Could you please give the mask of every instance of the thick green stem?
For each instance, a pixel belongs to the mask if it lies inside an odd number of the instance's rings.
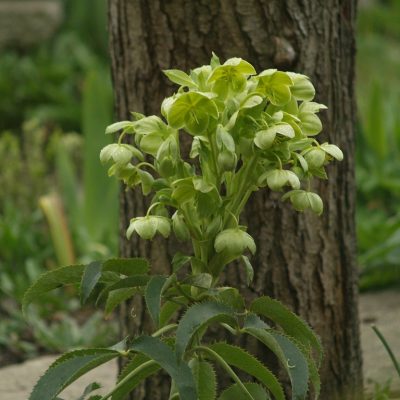
[[[239,215],[252,191],[251,189],[254,184],[249,178],[258,161],[258,156],[256,153],[250,160],[247,164],[243,165],[242,170],[238,172],[237,176],[239,179],[239,186],[234,194],[234,198],[231,204],[227,206],[228,211],[232,212],[238,219]],[[224,226],[226,224],[230,214],[225,215]]]
[[[178,325],[176,324],[170,324],[161,328],[152,334],[151,336],[156,337],[158,337],[172,330],[176,329]]]
[[[216,186],[219,191],[220,189],[220,172],[218,167],[217,158],[218,157],[215,139],[215,135],[209,134],[209,138],[211,153],[213,164],[216,180]]]

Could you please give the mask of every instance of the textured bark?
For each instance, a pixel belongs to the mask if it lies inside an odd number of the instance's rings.
[[[323,217],[298,213],[266,191],[254,194],[247,208],[243,221],[249,225],[249,231],[257,241],[258,251],[253,260],[256,272],[253,288],[246,291],[250,298],[265,293],[281,300],[308,321],[321,337],[326,352],[322,372],[322,400],[357,399],[362,385],[362,378],[357,303],[357,273],[355,261],[354,192],[354,122],[355,118],[354,69],[355,44],[354,31],[356,0],[203,0],[195,1],[173,0],[109,0],[110,42],[117,117],[125,120],[132,110],[158,115],[161,100],[174,90],[160,71],[167,68],[179,68],[185,70],[208,62],[212,51],[216,52],[222,59],[237,56],[252,62],[258,71],[271,67],[302,72],[311,77],[317,89],[317,100],[329,106],[329,110],[323,114],[324,131],[322,137],[343,148],[345,160],[328,167],[329,182],[318,182],[315,187],[326,203]],[[177,245],[171,241],[167,243],[158,239],[151,243],[135,240],[126,242],[124,233],[131,216],[143,215],[146,208],[145,202],[139,193],[121,192],[121,255],[126,256],[145,256],[150,258],[155,271],[162,271]],[[131,334],[148,328],[150,322],[145,319],[143,305],[136,299],[133,314],[124,310],[123,331]],[[134,399],[165,399],[169,396],[152,382],[141,389]],[[229,267],[227,281],[243,286],[239,268]]]

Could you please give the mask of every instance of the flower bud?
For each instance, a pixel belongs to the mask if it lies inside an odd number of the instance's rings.
[[[218,155],[217,162],[219,167],[223,172],[235,170],[237,162],[237,158],[236,154],[225,150],[225,151],[220,152]]]
[[[305,160],[306,160],[310,168],[319,168],[324,165],[326,154],[324,153],[326,152],[321,149],[317,148],[314,148],[308,152],[304,155]]]
[[[322,200],[319,195],[315,193],[303,191],[296,190],[290,197],[292,203],[294,208],[298,211],[305,211],[306,209],[310,209],[314,212],[319,215],[323,212],[323,204]]]
[[[190,238],[190,234],[185,222],[184,218],[177,210],[172,217],[172,225],[174,233],[178,240],[183,242],[189,240]]]

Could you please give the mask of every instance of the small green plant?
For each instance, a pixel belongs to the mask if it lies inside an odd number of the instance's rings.
[[[240,222],[240,215],[252,192],[265,188],[280,192],[288,186],[289,190],[283,196],[299,211],[311,210],[318,214],[323,212],[323,201],[311,188],[312,177],[326,178],[325,165],[334,158],[341,160],[343,156],[339,148],[329,143],[320,143],[314,138],[323,128],[317,113],[326,106],[311,101],[316,93],[312,84],[305,75],[268,69],[257,75],[253,66],[240,58],[231,58],[222,65],[214,54],[210,64],[191,70],[190,75],[178,70],[164,71],[168,78],[180,86],[177,93],[163,101],[161,108],[163,118],[133,113],[133,121],[122,121],[108,127],[105,133],[112,134],[122,130],[117,143],[106,146],[99,155],[103,163],[111,163],[108,173],[115,176],[130,188],[140,185],[144,195],[152,195],[146,215],[133,217],[127,230],[128,239],[134,234],[151,241],[157,233],[166,238],[173,233],[178,240],[191,243],[193,252],[188,254],[177,253],[171,261],[171,275],[151,275],[148,261],[139,258],[95,261],[88,264],[62,267],[44,274],[24,295],[23,309],[40,295],[64,284],[79,284],[82,303],[94,298],[98,304],[104,304],[107,315],[120,303],[135,295],[144,296],[148,311],[154,323],[154,331],[127,339],[111,348],[96,348],[74,351],[61,356],[40,379],[30,396],[31,400],[50,400],[80,376],[99,365],[117,357],[126,358],[126,365],[112,391],[99,399],[122,399],[142,381],[162,369],[171,377],[170,400],[269,399],[283,400],[287,398],[280,382],[270,369],[242,348],[223,342],[209,342],[205,335],[210,325],[219,325],[226,330],[227,337],[246,335],[253,337],[273,352],[290,378],[292,399],[305,399],[310,389],[317,399],[320,391],[318,370],[322,356],[321,344],[309,326],[279,302],[264,295],[247,305],[237,288],[220,285],[221,272],[233,261],[240,260],[247,274],[247,283],[251,284],[253,271],[248,254],[256,251],[256,243]],[[231,378],[232,386],[225,388],[219,386],[214,366]],[[182,154],[181,139],[191,140],[190,154],[186,157]],[[245,380],[237,371],[245,373],[251,379]],[[130,145],[123,140],[129,136],[133,138]]]
[[[378,383],[375,383],[373,396],[371,400],[390,400],[391,398],[398,398],[397,396],[393,397],[393,395],[391,392],[391,379],[389,378],[386,382],[382,384]],[[399,379],[400,377],[400,364],[395,355],[390,345],[384,336],[381,332],[376,326],[372,326],[372,328],[384,347],[388,354],[392,362],[394,368]]]

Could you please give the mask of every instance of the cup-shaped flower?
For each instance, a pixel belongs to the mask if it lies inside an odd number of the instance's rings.
[[[326,155],[325,151],[320,148],[313,148],[304,155],[304,157],[307,162],[307,163],[310,168],[318,168],[324,165],[326,157]]]
[[[168,108],[167,118],[170,126],[176,129],[184,128],[189,133],[193,135],[199,135],[204,134],[208,127],[211,118],[218,119],[218,110],[213,100],[204,95],[197,92],[189,92],[181,95]]]
[[[290,185],[294,189],[300,189],[300,181],[297,175],[293,171],[280,169],[273,169],[275,170],[268,171],[263,174],[259,177],[258,184],[263,185],[267,184],[267,185],[271,190],[278,191],[282,189],[286,185]]]
[[[301,190],[293,190],[293,191],[286,193],[282,199],[289,198],[294,208],[298,211],[304,211],[309,209],[319,215],[323,213],[323,202],[319,195],[315,193]]]
[[[225,251],[232,255],[238,255],[242,254],[247,248],[253,255],[256,250],[256,246],[253,238],[246,232],[238,228],[231,228],[223,231],[218,234],[215,240],[214,245],[215,250],[219,253]]]
[[[129,239],[135,231],[141,238],[149,240],[153,239],[156,233],[159,232],[165,239],[169,236],[171,228],[169,219],[165,217],[159,216],[150,215],[143,217],[139,217],[131,219],[129,227],[127,231],[127,238]]]
[[[118,164],[126,164],[134,157],[138,158],[139,160],[143,160],[143,155],[138,149],[133,146],[126,144],[111,144],[106,146],[101,150],[100,155],[100,161],[104,164],[112,160]]]
[[[214,83],[213,90],[214,92],[219,94],[221,97],[225,97],[229,91],[236,93],[241,91],[246,87],[247,76],[256,74],[254,67],[246,61],[239,58],[232,58],[227,60],[224,64],[216,67],[208,79],[208,83]]]

